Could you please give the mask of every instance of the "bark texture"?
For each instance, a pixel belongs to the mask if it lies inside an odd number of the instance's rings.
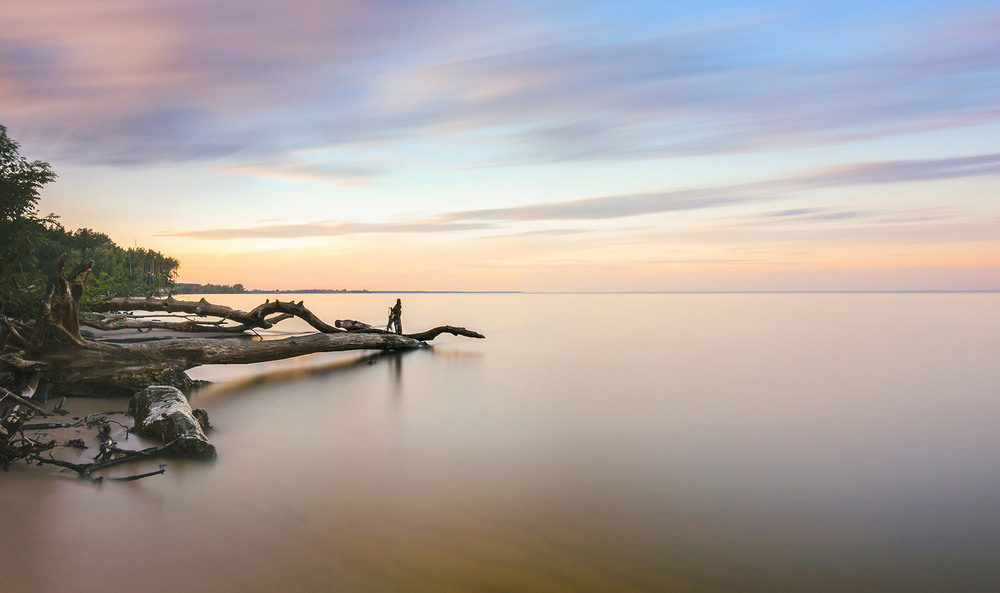
[[[214,459],[217,454],[214,445],[210,442],[205,433],[209,425],[207,412],[202,409],[192,409],[183,393],[171,386],[150,386],[133,396],[129,403],[129,414],[135,419],[132,433],[156,438],[165,443],[172,443],[171,451],[188,456],[205,459]]]
[[[182,317],[179,321],[127,314],[102,317],[80,316],[80,301],[94,262],[84,262],[65,273],[65,253],[57,262],[55,275],[35,321],[17,321],[0,316],[0,467],[18,458],[70,468],[89,480],[100,481],[91,472],[138,458],[178,451],[201,457],[214,457],[216,451],[206,437],[198,419],[204,411],[192,410],[180,390],[193,385],[185,370],[207,364],[244,364],[277,360],[314,353],[353,350],[399,350],[420,348],[442,333],[478,338],[485,336],[462,327],[440,326],[424,332],[402,335],[351,320],[338,321],[336,326],[327,325],[300,302],[267,301],[249,312],[201,301],[182,301],[172,298],[110,298],[94,308],[107,313],[139,310]],[[46,412],[32,398],[37,388],[52,394],[101,395],[135,395],[130,405],[136,420],[136,433],[153,434],[168,444],[141,452],[121,451],[112,440],[105,450],[115,458],[102,458],[90,464],[76,464],[38,455],[56,445],[25,437],[25,419]],[[150,336],[138,342],[119,343],[106,339],[86,339],[81,332],[81,321],[108,332],[117,329],[228,333],[229,338]],[[272,327],[276,322],[293,316],[308,322],[318,333],[265,341],[235,334]],[[163,470],[123,479],[130,480],[160,474]]]
[[[406,337],[421,341],[428,341],[432,340],[443,333],[447,333],[457,336],[461,336],[482,339],[486,337],[475,331],[462,327],[446,325],[447,326],[439,326],[426,331],[408,334],[402,334]],[[384,330],[359,321],[348,319],[335,321],[335,326],[349,332],[354,333],[384,334],[397,335],[389,329]]]
[[[339,331],[336,327],[327,324],[305,307],[303,302],[266,301],[249,312],[235,309],[227,306],[212,304],[203,298],[198,301],[182,301],[169,296],[163,299],[154,297],[142,298],[129,297],[108,299],[90,307],[95,312],[114,312],[139,310],[146,311],[160,311],[170,313],[184,313],[200,317],[216,317],[222,320],[235,322],[245,329],[269,329],[278,321],[292,316],[301,318],[318,331],[325,333],[335,333]],[[277,313],[280,317],[268,317]]]
[[[284,359],[312,353],[370,349],[381,350],[415,349],[426,345],[422,342],[405,336],[340,332],[335,334],[318,333],[275,340],[254,340],[247,338],[216,339],[212,338],[181,338],[126,344],[88,342],[88,347],[58,354],[54,352],[42,358],[49,363],[45,374],[52,394],[96,395],[113,393],[126,394],[140,390],[151,384],[165,384],[185,389],[191,385],[183,371],[206,364],[244,364]]]

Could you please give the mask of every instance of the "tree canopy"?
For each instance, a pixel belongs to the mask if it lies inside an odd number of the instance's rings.
[[[19,154],[19,144],[9,137],[5,126],[0,125],[0,235],[3,239],[0,243],[0,300],[3,310],[20,312],[37,299],[45,284],[45,278],[34,264],[34,252],[41,246],[44,229],[43,220],[36,215],[40,188],[57,177],[48,163],[40,161],[30,161]]]
[[[83,305],[102,296],[122,296],[155,294],[172,286],[179,267],[179,261],[155,251],[139,247],[122,249],[105,234],[86,228],[70,232],[59,224],[55,215],[39,217],[37,208],[41,187],[57,179],[50,164],[39,160],[31,161],[20,154],[20,145],[9,137],[5,126],[0,125],[0,248],[0,313],[20,317],[27,317],[34,314],[54,269],[55,262],[62,253],[67,253],[67,264],[71,266],[81,261],[94,260],[95,264]]]

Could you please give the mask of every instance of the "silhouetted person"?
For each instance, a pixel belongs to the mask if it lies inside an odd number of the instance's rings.
[[[401,300],[397,299],[396,303],[393,307],[389,309],[389,316],[386,330],[391,332],[394,325],[395,327],[395,333],[402,334],[401,319]]]

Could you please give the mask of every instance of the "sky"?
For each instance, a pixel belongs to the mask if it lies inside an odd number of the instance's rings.
[[[345,0],[5,0],[0,29],[0,120],[28,158],[49,161],[60,178],[43,190],[38,210],[56,213],[65,227],[103,231],[121,245],[154,248],[181,260],[179,281],[284,289],[611,291],[786,290],[1000,290],[1000,5],[978,1],[788,2]]]

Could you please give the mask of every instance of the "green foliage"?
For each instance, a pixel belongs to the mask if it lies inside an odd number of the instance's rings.
[[[174,294],[238,294],[247,293],[245,287],[241,284],[228,285],[185,283],[178,283],[174,285]]]
[[[0,242],[0,313],[23,318],[34,314],[47,286],[47,280],[54,273],[55,263],[63,252],[68,256],[66,268],[70,269],[81,261],[94,260],[95,264],[83,298],[83,305],[103,296],[126,296],[158,293],[172,286],[179,267],[178,260],[144,248],[122,249],[105,234],[88,229],[69,232],[59,224],[54,215],[39,219],[36,207],[41,187],[56,178],[48,163],[28,160],[18,154],[19,145],[7,136],[5,127],[0,125]]]
[[[39,189],[56,178],[48,163],[28,160],[19,154],[19,144],[8,137],[6,127],[0,124],[0,239],[0,311],[20,313],[34,305],[45,286],[45,278],[33,264],[33,253],[43,242],[44,224],[48,219],[38,218],[36,205],[39,198]]]
[[[95,264],[84,297],[84,307],[89,302],[107,296],[128,296],[153,294],[172,287],[179,267],[179,261],[155,251],[139,247],[124,250],[116,244],[105,234],[85,228],[70,233],[57,223],[49,223],[46,227],[45,243],[36,253],[38,267],[49,277],[54,271],[54,264],[60,253],[67,253],[67,269],[80,261],[93,260]]]

